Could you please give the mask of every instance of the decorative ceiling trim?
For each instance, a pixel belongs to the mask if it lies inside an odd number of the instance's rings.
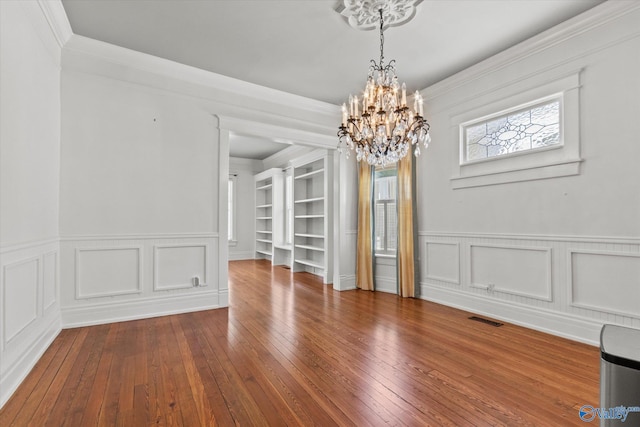
[[[360,30],[371,30],[378,29],[380,20],[379,15],[379,10],[383,9],[385,28],[399,26],[404,24],[411,20],[415,15],[417,7],[423,0],[342,0],[334,10],[346,18],[349,25],[353,28]]]

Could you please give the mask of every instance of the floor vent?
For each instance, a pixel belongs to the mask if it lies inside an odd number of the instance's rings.
[[[497,322],[483,318],[475,316],[472,316],[468,319],[480,322],[485,323],[492,326],[497,327],[503,326],[503,323]]]

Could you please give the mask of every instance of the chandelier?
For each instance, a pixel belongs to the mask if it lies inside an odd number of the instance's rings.
[[[349,96],[349,106],[342,104],[342,123],[337,134],[339,138],[338,152],[343,153],[343,146],[347,159],[351,150],[355,152],[357,161],[365,161],[371,165],[387,166],[405,157],[412,148],[416,157],[420,155],[420,143],[426,148],[430,141],[429,124],[424,117],[423,108],[423,99],[419,92],[415,91],[412,110],[407,105],[406,84],[399,85],[395,67],[395,59],[384,65],[383,11],[380,7],[380,61],[371,60],[366,86],[361,100],[356,96]]]

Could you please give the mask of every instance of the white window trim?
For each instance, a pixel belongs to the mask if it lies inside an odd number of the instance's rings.
[[[231,234],[232,238],[228,240],[229,246],[237,246],[238,243],[237,238],[237,193],[238,195],[237,185],[238,183],[237,174],[233,173],[229,175],[229,180],[233,182],[233,204],[232,209],[233,217]]]
[[[580,70],[569,75],[502,99],[491,100],[491,94],[481,96],[480,102],[482,106],[458,115],[451,118],[453,138],[458,142],[455,158],[452,165],[453,174],[451,178],[452,188],[457,189],[484,186],[575,175],[580,174],[580,162],[579,104]],[[561,130],[562,140],[560,144],[541,149],[530,150],[471,162],[463,163],[464,138],[463,126],[512,110],[516,110],[555,97],[561,97]]]

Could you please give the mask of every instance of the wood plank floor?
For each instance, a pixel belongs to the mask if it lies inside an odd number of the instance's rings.
[[[230,262],[230,308],[89,327],[63,330],[0,413],[0,425],[105,426],[311,425],[514,426],[583,426],[577,409],[584,404],[598,406],[599,353],[596,348],[507,324],[499,328],[466,319],[471,314],[421,300],[397,298],[393,295],[360,291],[336,292],[308,273],[297,273],[259,261]]]

